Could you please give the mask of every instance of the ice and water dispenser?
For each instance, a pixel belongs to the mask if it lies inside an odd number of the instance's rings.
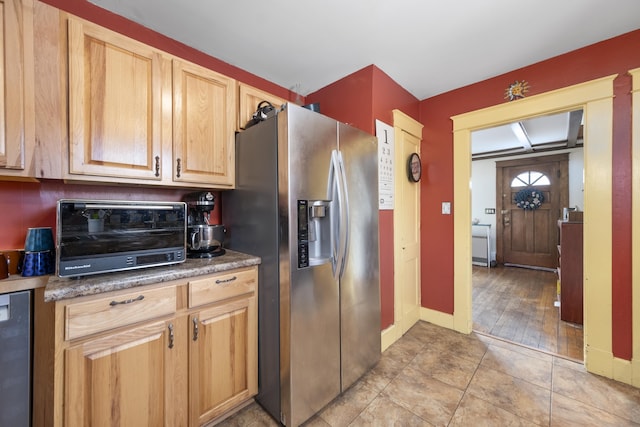
[[[324,264],[331,261],[331,223],[329,210],[331,202],[326,200],[298,200],[298,268],[302,268]]]

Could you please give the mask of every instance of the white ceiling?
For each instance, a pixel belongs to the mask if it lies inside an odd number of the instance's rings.
[[[583,143],[582,131],[583,117],[582,109],[572,112],[566,112],[532,118],[501,126],[473,131],[471,141],[473,159],[501,157],[514,155],[529,154],[578,147],[582,147]]]
[[[458,0],[454,1],[414,0],[274,0],[268,1],[232,0],[89,0],[94,4],[112,11],[217,58],[302,95],[306,95],[373,63],[420,100],[510,71],[606,39],[640,28],[640,0]]]

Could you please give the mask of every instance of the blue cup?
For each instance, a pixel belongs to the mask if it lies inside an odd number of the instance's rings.
[[[25,252],[35,252],[50,251],[54,250],[55,246],[51,227],[39,227],[28,229],[25,241]]]
[[[55,267],[55,260],[53,251],[46,250],[48,251],[25,252],[22,270],[22,276],[26,277],[47,275],[54,273]]]

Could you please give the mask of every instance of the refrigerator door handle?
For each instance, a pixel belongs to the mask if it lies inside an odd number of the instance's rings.
[[[346,263],[346,258],[348,253],[350,228],[349,205],[349,201],[345,165],[341,151],[338,151],[337,155],[339,170],[339,185],[342,189],[342,199],[340,203],[340,228],[339,232],[340,240],[339,249],[340,267],[338,277],[341,278],[343,276]]]
[[[332,271],[335,279],[338,279],[343,268],[342,264],[343,260],[342,253],[342,231],[343,227],[342,223],[343,217],[342,211],[343,201],[343,197],[341,181],[340,163],[337,151],[332,149],[327,191],[327,199],[331,201],[334,207],[330,211],[331,219],[331,243],[332,265]]]

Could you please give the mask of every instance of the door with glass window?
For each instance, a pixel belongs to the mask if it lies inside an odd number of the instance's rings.
[[[568,206],[568,154],[497,162],[497,194],[498,217],[497,222],[497,262],[509,265],[527,266],[553,268],[557,268],[557,246],[558,232],[557,221],[561,216],[561,206]]]

